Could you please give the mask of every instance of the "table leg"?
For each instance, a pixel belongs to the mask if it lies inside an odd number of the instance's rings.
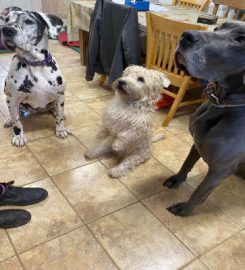
[[[86,65],[86,52],[88,44],[89,34],[90,33],[81,29],[79,29],[79,35],[80,51],[80,59],[81,65]]]

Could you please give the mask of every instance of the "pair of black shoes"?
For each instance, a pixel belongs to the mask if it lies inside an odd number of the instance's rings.
[[[13,186],[14,181],[6,183],[0,183],[0,206],[12,205],[19,206],[24,206],[34,204],[42,201],[48,197],[48,193],[45,189],[39,188],[31,188],[19,187]],[[28,211],[20,209],[9,209],[7,210],[0,210],[0,228],[5,228],[3,229],[18,227],[24,225],[30,221],[32,215]]]

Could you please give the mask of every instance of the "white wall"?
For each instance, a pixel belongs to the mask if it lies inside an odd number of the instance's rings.
[[[37,11],[42,11],[42,7],[41,0],[0,0],[0,13],[4,8],[12,6],[16,6],[22,8],[24,10]]]

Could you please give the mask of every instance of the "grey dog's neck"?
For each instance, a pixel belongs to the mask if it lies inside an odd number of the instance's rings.
[[[215,92],[216,95],[221,98],[225,98],[231,95],[238,94],[245,94],[245,85],[243,80],[243,76],[245,71],[243,71],[240,73],[235,75],[229,76],[224,79],[220,81],[218,81],[218,86]]]

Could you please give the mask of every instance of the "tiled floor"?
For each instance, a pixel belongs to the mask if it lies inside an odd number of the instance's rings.
[[[15,148],[10,144],[11,130],[0,127],[0,180],[5,181],[15,179],[16,185],[37,186],[46,188],[49,192],[49,198],[40,204],[24,207],[32,213],[32,221],[24,227],[8,230],[0,230],[0,270],[43,270],[108,270],[113,269],[136,270],[171,270],[175,269],[196,270],[212,269],[217,270],[245,270],[245,182],[237,177],[232,176],[216,189],[205,204],[195,210],[192,216],[182,218],[171,215],[165,208],[171,204],[186,200],[205,174],[207,167],[203,161],[198,162],[188,181],[178,189],[170,190],[162,188],[162,182],[179,169],[189,150],[192,140],[188,132],[188,114],[176,117],[165,131],[165,139],[154,144],[152,159],[120,179],[112,179],[107,176],[107,170],[117,161],[112,158],[88,161],[84,157],[85,149],[97,143],[95,137],[103,110],[114,95],[112,91],[98,86],[97,78],[89,83],[84,80],[85,67],[80,66],[78,53],[51,41],[50,48],[64,74],[67,82],[66,105],[67,126],[74,134],[65,140],[59,140],[54,135],[54,119],[49,115],[35,115],[23,120],[25,130],[29,143],[21,149]],[[0,120],[2,121],[6,112],[3,91],[4,80],[12,54],[2,54],[0,58]],[[162,110],[156,114],[155,129],[160,127],[166,112]]]

